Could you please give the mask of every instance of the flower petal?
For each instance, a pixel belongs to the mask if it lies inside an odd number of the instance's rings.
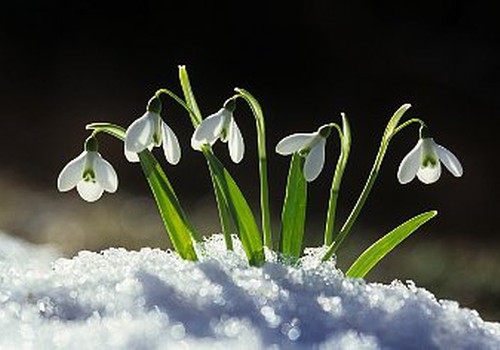
[[[139,157],[137,153],[129,151],[126,148],[124,144],[124,152],[125,156],[128,161],[133,163],[138,162],[139,162]]]
[[[82,180],[83,172],[85,164],[86,157],[88,152],[84,151],[77,157],[72,160],[63,168],[58,177],[57,184],[59,191],[63,192],[68,191],[75,187],[80,180]]]
[[[450,151],[444,147],[440,145],[436,144],[436,151],[441,161],[450,172],[456,177],[461,177],[463,174],[463,168],[460,162],[456,156]]]
[[[440,178],[441,174],[441,165],[439,161],[434,164],[419,168],[418,173],[417,171],[417,176],[420,181],[425,184],[431,184],[435,182]]]
[[[325,146],[326,140],[323,136],[318,141],[312,148],[306,157],[303,170],[304,176],[306,181],[310,182],[316,179],[320,173],[324,165],[325,159]]]
[[[277,145],[275,149],[276,153],[283,155],[289,155],[294,153],[306,147],[317,135],[317,133],[297,133],[288,136],[282,139]]]
[[[420,167],[421,161],[421,154],[422,150],[421,149],[422,143],[420,140],[413,149],[404,157],[399,166],[397,176],[398,179],[401,184],[406,184],[412,181],[415,177]]]
[[[191,141],[191,145],[193,149],[197,150],[201,150],[201,146],[205,144],[213,145],[220,136],[227,116],[227,111],[223,108],[216,113],[211,115],[202,121],[195,131],[192,137]]]
[[[98,152],[94,160],[93,168],[95,175],[95,181],[105,190],[111,193],[113,193],[117,190],[118,186],[118,178],[116,172],[110,163],[104,159],[102,157]]]
[[[242,159],[244,155],[245,148],[244,147],[244,141],[241,132],[234,119],[235,118],[231,118],[228,133],[228,146],[231,159],[235,163],[239,163]]]
[[[178,139],[173,131],[166,123],[162,121],[162,127],[163,147],[164,153],[167,160],[170,164],[175,165],[180,161],[181,155],[181,150]]]
[[[83,199],[88,202],[93,202],[98,200],[102,195],[104,191],[100,184],[94,181],[89,181],[81,180],[77,185],[77,190],[82,199]]]
[[[157,115],[151,112],[146,112],[143,116],[135,120],[128,128],[126,132],[125,145],[127,151],[138,153],[149,147],[153,142],[153,137],[155,129],[155,124]]]

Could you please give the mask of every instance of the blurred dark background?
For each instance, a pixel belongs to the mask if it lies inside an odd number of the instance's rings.
[[[339,121],[340,112],[348,113],[353,129],[353,145],[340,200],[340,219],[344,220],[366,180],[387,119],[403,103],[410,102],[413,106],[407,116],[425,118],[437,141],[455,152],[466,170],[462,179],[453,178],[445,169],[439,182],[429,187],[416,181],[402,187],[396,180],[397,165],[417,140],[418,128],[410,128],[393,140],[384,163],[381,175],[350,239],[349,247],[339,254],[340,266],[347,266],[361,250],[382,234],[415,214],[437,208],[441,215],[394,253],[370,276],[370,280],[414,279],[418,285],[431,289],[438,297],[457,299],[463,305],[477,308],[485,319],[500,319],[500,272],[498,214],[498,171],[497,100],[500,95],[500,44],[498,15],[487,1],[437,1],[428,6],[418,3],[327,1],[269,2],[262,6],[255,3],[215,1],[200,2],[132,1],[115,4],[99,1],[64,2],[27,0],[0,4],[0,200],[0,228],[34,242],[57,244],[68,256],[81,249],[99,250],[110,246],[138,247],[167,245],[161,222],[138,166],[126,164],[120,142],[101,136],[101,153],[117,168],[121,187],[116,195],[106,195],[93,206],[78,199],[76,192],[58,195],[54,181],[64,164],[81,152],[87,122],[110,121],[126,126],[143,113],[148,99],[158,88],[167,87],[181,94],[177,79],[177,64],[187,65],[199,105],[205,115],[215,112],[236,86],[246,88],[259,99],[267,119],[272,206],[275,218],[279,217],[289,159],[273,154],[274,145],[283,137],[296,131],[309,132],[326,122]],[[189,148],[192,126],[181,108],[166,100],[163,115],[184,146],[181,164],[165,167],[189,215],[202,232],[209,234],[219,231],[208,175],[202,155]],[[259,201],[253,117],[242,103],[235,114],[248,146],[243,164],[233,166],[222,144],[215,148],[254,205],[256,215]],[[310,205],[308,215],[308,245],[319,245],[331,177],[339,150],[336,140],[328,144],[326,169],[310,187]]]

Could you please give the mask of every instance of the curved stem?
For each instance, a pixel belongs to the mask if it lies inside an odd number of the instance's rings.
[[[328,260],[337,250],[351,230],[363,207],[369,195],[377,177],[383,160],[389,144],[392,137],[411,124],[418,123],[422,125],[426,125],[423,121],[417,118],[414,118],[394,128],[383,137],[374,163],[364,187],[359,197],[348,218],[342,227],[339,234],[330,246],[324,256],[323,261]]]
[[[273,242],[271,228],[271,222],[269,198],[269,190],[267,170],[266,139],[264,115],[258,101],[247,91],[236,87],[235,90],[238,94],[233,97],[236,98],[243,98],[249,106],[256,120],[257,134],[258,162],[259,160],[260,190],[261,222],[264,239],[264,243],[269,249],[273,249]]]
[[[172,98],[175,101],[187,111],[190,117],[194,127],[196,127],[199,123],[196,115],[182,99],[177,95],[171,91],[165,88],[161,88],[154,94],[158,97],[159,97],[163,94],[165,94]]]
[[[392,137],[394,136],[408,126],[415,123],[419,123],[422,126],[426,126],[425,122],[422,120],[418,118],[412,118],[399,126],[396,128],[394,130],[391,136]]]
[[[332,124],[337,130],[340,139],[341,153],[338,159],[330,191],[330,196],[325,226],[324,239],[324,245],[329,246],[333,241],[334,230],[338,197],[343,174],[346,166],[349,154],[351,141],[350,128],[347,119],[342,112],[343,125],[344,131],[336,124]]]
[[[323,258],[324,261],[328,260],[337,250],[344,240],[350,231],[355,221],[359,215],[373,186],[378,175],[379,169],[387,148],[383,142],[380,146],[376,159],[361,194],[356,203],[349,216],[347,220],[340,231],[339,234],[329,248]]]

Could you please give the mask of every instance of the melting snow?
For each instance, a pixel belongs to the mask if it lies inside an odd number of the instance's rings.
[[[275,262],[274,254],[267,252],[269,262],[260,268],[248,267],[241,247],[236,240],[236,252],[226,252],[221,235],[216,235],[206,242],[204,249],[198,248],[201,262],[184,262],[174,253],[147,248],[137,251],[113,248],[97,253],[82,251],[72,259],[56,258],[56,253],[49,248],[34,246],[0,234],[0,349],[229,349],[405,349],[500,349],[500,323],[484,322],[476,311],[460,308],[456,302],[438,300],[429,292],[412,284],[395,281],[389,285],[379,284],[344,278],[333,262],[321,263],[319,259],[320,249],[311,249],[298,267],[287,267]]]

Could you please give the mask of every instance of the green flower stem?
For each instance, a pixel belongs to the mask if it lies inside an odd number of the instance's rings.
[[[381,144],[375,161],[363,190],[355,205],[348,218],[346,222],[343,226],[339,234],[331,245],[323,258],[323,262],[327,260],[336,252],[338,248],[342,243],[352,228],[355,221],[359,215],[373,186],[378,175],[379,170],[384,156],[386,151],[387,147]]]
[[[329,203],[327,213],[327,218],[325,226],[324,239],[324,245],[328,246],[333,243],[334,230],[338,197],[341,183],[347,162],[349,154],[351,142],[351,135],[348,120],[342,112],[343,127],[343,131],[338,124],[332,123],[332,125],[337,129],[340,139],[341,153],[338,160],[331,186]]]
[[[169,94],[173,98],[187,110],[194,128],[196,128],[202,122],[203,118],[200,110],[197,104],[190,82],[186,67],[180,64],[179,69],[179,79],[186,101],[184,101],[176,95],[165,89],[165,93]],[[222,232],[225,239],[226,248],[229,250],[233,250],[233,244],[230,230],[231,228],[231,222],[229,209],[223,197],[221,190],[216,183],[216,176],[212,168],[209,166],[209,170],[213,187],[218,209],[220,223]]]
[[[273,249],[273,241],[271,227],[271,221],[269,199],[269,190],[267,170],[266,139],[264,116],[260,105],[256,99],[247,91],[239,88],[235,88],[235,91],[239,94],[234,97],[241,97],[247,102],[256,120],[257,134],[257,142],[259,166],[260,184],[260,195],[261,217],[262,228],[264,239],[264,243],[269,249]]]
[[[419,118],[412,119],[398,126],[400,120],[404,114],[412,105],[406,104],[398,109],[388,123],[383,136],[376,158],[362,192],[346,221],[342,227],[338,235],[328,249],[323,258],[323,261],[330,259],[336,252],[347,236],[350,232],[364,205],[369,195],[378,175],[379,171],[390,141],[394,135],[406,127],[416,122],[423,123]]]
[[[158,91],[154,94],[159,98],[162,94],[166,94],[174,100],[187,111],[189,115],[194,126],[195,127],[200,123],[196,115],[192,109],[177,95],[171,91],[165,88],[164,88],[157,90]]]
[[[417,123],[421,125],[419,126],[423,126],[425,127],[426,125],[424,121],[418,118],[413,118],[409,120],[395,128],[392,134],[392,138],[394,136],[408,126],[412,124]]]

